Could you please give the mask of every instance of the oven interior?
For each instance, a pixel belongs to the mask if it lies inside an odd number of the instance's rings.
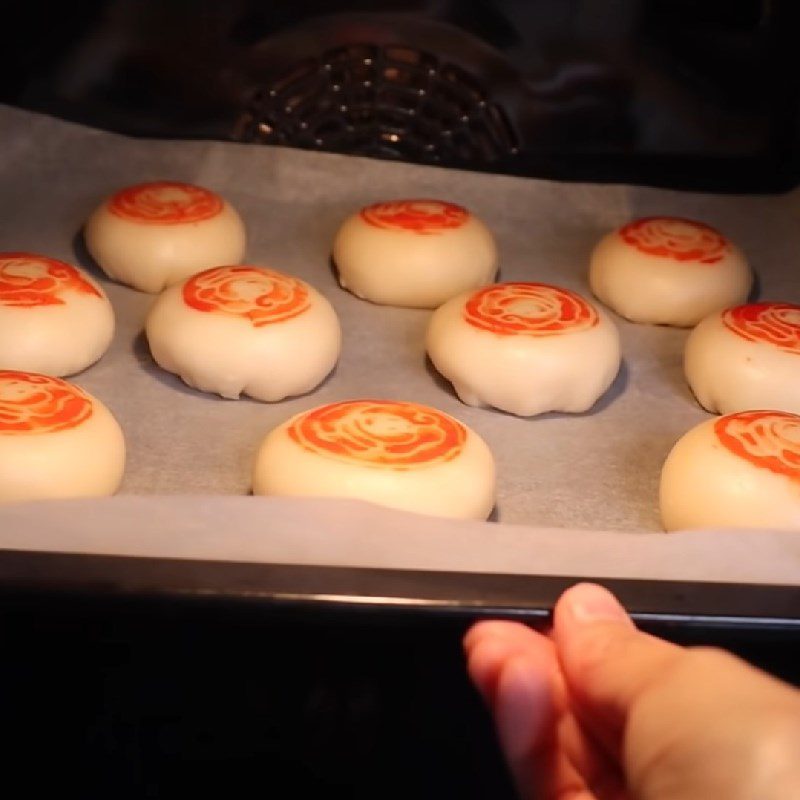
[[[56,24],[51,3],[32,0],[18,7],[3,39],[8,68],[0,73],[0,101],[133,136],[212,139],[322,150],[481,171],[571,181],[621,182],[719,192],[781,192],[798,184],[798,53],[791,0],[434,0],[426,2],[201,0],[143,3],[132,0],[78,0]],[[68,592],[34,581],[2,583],[3,706],[12,734],[6,750],[9,780],[17,776],[31,791],[68,786],[83,798],[166,798],[211,793],[243,798],[256,790],[286,796],[512,798],[483,705],[466,681],[459,640],[474,612],[362,608],[143,591],[116,594],[99,580]],[[733,629],[717,624],[676,625],[661,619],[646,624],[677,642],[725,645],[773,673],[799,684],[794,631]]]

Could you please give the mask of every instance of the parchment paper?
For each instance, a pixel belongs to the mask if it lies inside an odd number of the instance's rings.
[[[686,387],[680,362],[687,331],[634,325],[615,317],[623,337],[624,367],[612,388],[589,414],[554,414],[528,419],[463,405],[425,361],[424,334],[430,312],[374,306],[340,290],[330,263],[330,243],[347,214],[367,203],[403,196],[433,196],[461,203],[479,215],[495,233],[501,252],[501,280],[542,280],[590,295],[586,279],[589,251],[603,233],[635,216],[669,214],[699,218],[720,229],[744,248],[759,276],[759,297],[800,303],[800,193],[777,196],[713,196],[634,187],[562,183],[482,174],[269,147],[223,143],[135,140],[0,106],[0,250],[33,250],[82,265],[102,281],[118,314],[113,346],[100,362],[72,379],[110,406],[125,431],[129,451],[126,476],[117,499],[0,507],[0,547],[285,562],[423,568],[800,584],[800,535],[759,532],[661,534],[656,494],[661,465],[671,446],[686,430],[707,417]],[[241,212],[248,229],[247,262],[291,272],[313,283],[335,305],[343,326],[343,356],[334,374],[316,392],[276,404],[226,400],[196,392],[153,365],[140,329],[153,297],[108,281],[85,254],[79,233],[82,223],[102,198],[124,185],[158,178],[195,182],[221,192]],[[357,503],[222,497],[249,493],[251,459],[265,432],[295,413],[330,401],[362,396],[408,399],[432,405],[466,422],[488,442],[498,461],[498,502],[494,522],[471,524],[405,515]]]

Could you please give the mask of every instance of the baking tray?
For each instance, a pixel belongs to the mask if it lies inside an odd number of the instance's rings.
[[[793,260],[800,245],[800,196],[713,196],[625,186],[565,184],[232,143],[135,140],[11,108],[0,108],[1,149],[0,249],[36,251],[81,264],[101,279],[117,311],[117,333],[107,356],[73,380],[107,402],[125,430],[130,452],[120,495],[107,500],[42,503],[0,507],[0,545],[6,586],[82,586],[92,570],[105,571],[104,591],[249,596],[280,602],[342,603],[423,608],[545,613],[565,583],[592,578],[616,583],[636,612],[686,620],[712,618],[732,624],[794,626],[800,616],[800,536],[768,531],[661,533],[656,508],[660,466],[675,439],[706,416],[683,381],[680,358],[687,331],[619,322],[624,365],[609,393],[589,413],[524,418],[463,406],[424,359],[424,333],[430,311],[380,307],[360,301],[338,288],[329,258],[332,237],[345,216],[365,203],[401,196],[434,196],[468,205],[495,231],[501,255],[501,280],[545,280],[587,294],[586,273],[590,249],[604,232],[637,215],[674,214],[702,219],[731,236],[748,253],[759,277],[758,296],[800,302]],[[140,329],[153,298],[103,279],[83,250],[79,228],[97,202],[121,186],[154,178],[196,182],[221,192],[240,210],[249,230],[247,261],[286,270],[312,282],[335,306],[343,324],[344,352],[336,371],[316,392],[276,404],[225,400],[193,391],[153,365]],[[361,503],[248,497],[250,464],[263,434],[290,415],[323,403],[359,395],[409,399],[435,406],[469,424],[490,444],[498,463],[498,505],[489,523],[456,522],[394,512]],[[241,591],[237,569],[250,577]]]

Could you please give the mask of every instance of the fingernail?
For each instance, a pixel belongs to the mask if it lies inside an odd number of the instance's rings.
[[[564,600],[574,619],[583,623],[589,623],[603,621],[630,622],[628,614],[611,592],[601,586],[594,584],[585,583],[573,587],[565,593]]]

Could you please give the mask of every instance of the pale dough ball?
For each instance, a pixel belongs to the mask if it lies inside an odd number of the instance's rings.
[[[712,312],[745,301],[752,283],[752,274],[743,253],[716,230],[702,223],[671,217],[654,217],[636,220],[605,236],[594,249],[590,261],[589,282],[595,296],[613,310],[633,322],[691,327]]]
[[[111,495],[117,490],[122,479],[125,461],[125,444],[121,428],[107,408],[98,400],[78,387],[58,378],[18,371],[0,371],[0,503],[61,498],[93,497]]]
[[[469,519],[485,519],[493,509],[495,492],[495,470],[493,457],[486,443],[465,425],[438,410],[414,403],[382,400],[352,400],[322,406],[295,416],[269,433],[258,451],[253,474],[253,493],[259,495],[339,497],[360,499],[399,509],[438,516]]]
[[[303,280],[269,269],[246,266],[233,266],[206,270],[167,290],[156,300],[146,320],[146,334],[153,358],[164,369],[178,375],[193,388],[234,399],[243,393],[259,400],[276,401],[314,389],[333,370],[341,350],[341,332],[337,316],[328,300]]]
[[[156,293],[206,268],[224,264],[239,264],[243,258],[245,250],[245,228],[240,216],[222,197],[202,187],[172,181],[160,181],[127,187],[106,200],[90,217],[85,226],[84,237],[90,254],[110,277],[142,291]]]
[[[420,199],[391,201],[368,206],[348,218],[337,233],[333,247],[333,258],[338,269],[340,284],[358,297],[380,304],[409,307],[435,308],[461,292],[490,283],[497,271],[498,255],[492,234],[480,220],[462,207],[437,200]]]
[[[726,413],[757,408],[768,408],[800,413],[800,306],[786,303],[755,303],[716,312],[705,319],[692,331],[686,342],[684,363],[686,376],[691,388],[701,405],[712,413]]]
[[[82,371],[98,360],[107,349],[113,337],[115,324],[112,306],[100,285],[84,272],[68,264],[42,255],[20,252],[0,253],[0,369],[28,371],[57,376],[69,375]]]
[[[800,530],[800,416],[778,411],[744,411],[703,422],[684,435],[676,444],[665,461],[661,475],[660,500],[662,520],[666,530],[724,527],[769,528]]]
[[[451,382],[460,399],[468,405],[493,407],[521,416],[530,416],[551,411],[580,412],[588,410],[609,387],[618,373],[621,359],[619,337],[616,327],[605,315],[579,295],[571,291],[540,283],[504,283],[465,293],[447,302],[432,314],[427,333],[427,351],[436,369]]]

